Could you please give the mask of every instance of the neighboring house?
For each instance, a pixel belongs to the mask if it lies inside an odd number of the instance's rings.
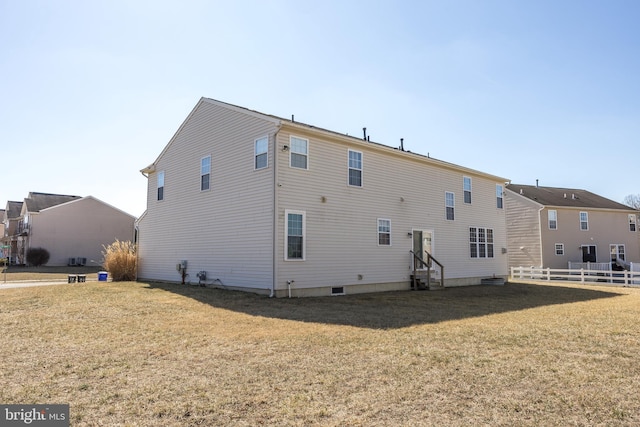
[[[409,289],[412,270],[412,250],[427,259],[427,252],[445,266],[445,286],[479,284],[482,278],[507,277],[506,226],[503,192],[505,179],[403,150],[209,99],[202,97],[154,163],[141,171],[148,176],[147,210],[138,222],[139,279],[181,282],[180,262],[185,261],[187,281],[198,283],[197,272],[204,271],[210,284],[280,296],[307,296]]]
[[[617,260],[629,262],[640,262],[640,242],[637,230],[638,212],[632,208],[597,195],[585,190],[509,184],[506,188],[506,198],[509,263],[509,267],[542,267],[556,269],[568,268],[569,262],[613,263],[615,266]]]
[[[2,241],[3,253],[3,257],[8,258],[10,264],[21,263],[18,257],[18,244],[20,216],[22,208],[23,202],[12,201],[8,201],[3,216],[3,236]]]
[[[102,261],[103,245],[108,245],[117,240],[132,240],[135,218],[124,212],[91,196],[84,197],[31,192],[21,205],[20,215],[12,220],[16,223],[15,228],[7,227],[6,233],[15,245],[11,253],[17,264],[25,264],[28,248],[42,247],[50,252],[50,258],[47,265],[56,266],[92,263],[98,266]]]

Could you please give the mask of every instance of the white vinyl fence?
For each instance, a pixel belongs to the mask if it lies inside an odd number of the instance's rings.
[[[515,279],[528,280],[565,281],[631,287],[640,287],[640,267],[637,263],[632,267],[635,271],[612,271],[609,266],[608,270],[588,269],[555,269],[536,267],[511,267],[511,278]]]

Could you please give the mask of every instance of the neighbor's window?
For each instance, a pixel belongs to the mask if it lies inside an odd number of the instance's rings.
[[[471,183],[471,178],[469,177],[463,177],[463,183],[464,199],[464,203],[466,204],[470,204],[471,202],[471,192],[472,188]]]
[[[268,137],[264,137],[259,139],[255,140],[254,153],[254,166],[256,170],[259,169],[266,168],[268,165]]]
[[[303,169],[308,169],[308,141],[309,140],[292,136],[290,138],[290,167],[293,167]]]
[[[200,174],[201,178],[201,191],[209,190],[210,186],[211,159],[211,156],[208,156],[201,159],[201,170]]]
[[[628,215],[629,221],[629,231],[634,232],[636,231],[636,222],[637,218],[635,214],[630,214]]]
[[[161,201],[162,199],[163,201],[164,190],[165,172],[163,171],[159,171],[157,177],[157,200]]]
[[[503,186],[501,185],[496,185],[496,199],[497,205],[496,205],[498,209],[502,209],[503,207]]]
[[[301,211],[285,211],[286,222],[285,235],[285,260],[305,260],[305,236],[306,232],[305,219],[305,212]]]
[[[391,244],[390,223],[390,219],[378,219],[378,245],[390,246]]]
[[[556,243],[555,246],[555,254],[560,256],[564,255],[564,244],[560,243]]]
[[[469,231],[470,253],[470,258],[494,258],[494,242],[493,229],[478,227],[470,227]]]
[[[558,229],[557,228],[557,211],[555,210],[549,210],[548,213],[548,225],[549,229],[554,230]]]
[[[453,192],[445,192],[445,199],[446,215],[446,219],[449,220],[454,220],[455,216],[454,212],[455,206],[455,197]]]
[[[581,212],[579,213],[580,219],[580,230],[588,230],[588,213],[586,212]]]
[[[357,151],[348,150],[348,164],[349,186],[355,186],[362,187],[362,172],[363,166],[362,153]]]

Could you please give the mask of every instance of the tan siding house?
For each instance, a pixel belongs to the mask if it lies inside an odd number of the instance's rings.
[[[409,289],[412,270],[412,250],[424,249],[445,265],[445,286],[477,284],[484,278],[507,276],[507,238],[504,206],[498,206],[496,191],[504,186],[505,179],[405,151],[209,99],[202,98],[154,163],[141,171],[148,176],[147,210],[139,221],[139,278],[178,282],[183,278],[175,265],[186,260],[188,280],[196,283],[198,271],[207,271],[207,283],[231,288],[259,291],[279,296],[304,296]],[[470,203],[466,203],[463,193],[464,177],[471,181]],[[445,201],[453,199],[453,206],[448,210]],[[202,190],[203,178],[210,186]]]
[[[637,230],[638,211],[624,205],[583,190],[562,188],[531,186],[508,184],[506,195],[509,260],[509,267],[530,266],[564,269],[569,267],[569,262],[579,263],[584,262],[611,263],[615,266],[616,259],[628,262],[640,262],[640,240]]]
[[[58,195],[43,193],[29,193],[29,197],[25,198],[22,207],[17,238],[19,258],[22,262],[26,262],[26,254],[29,248],[41,247],[50,252],[50,258],[47,265],[56,266],[68,265],[71,258],[74,265],[77,259],[82,259],[81,263],[96,265],[102,262],[103,245],[109,245],[117,239],[125,241],[133,239],[135,217],[124,212],[91,196],[86,197]]]

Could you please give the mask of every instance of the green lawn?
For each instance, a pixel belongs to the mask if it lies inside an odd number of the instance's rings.
[[[486,426],[593,425],[620,426],[640,425],[640,326],[640,289],[524,284],[458,288],[435,292],[402,292],[306,299],[271,299],[258,295],[187,286],[161,284],[96,282],[83,284],[0,290],[0,361],[0,403],[69,403],[73,426],[297,425],[360,426],[383,425]]]

